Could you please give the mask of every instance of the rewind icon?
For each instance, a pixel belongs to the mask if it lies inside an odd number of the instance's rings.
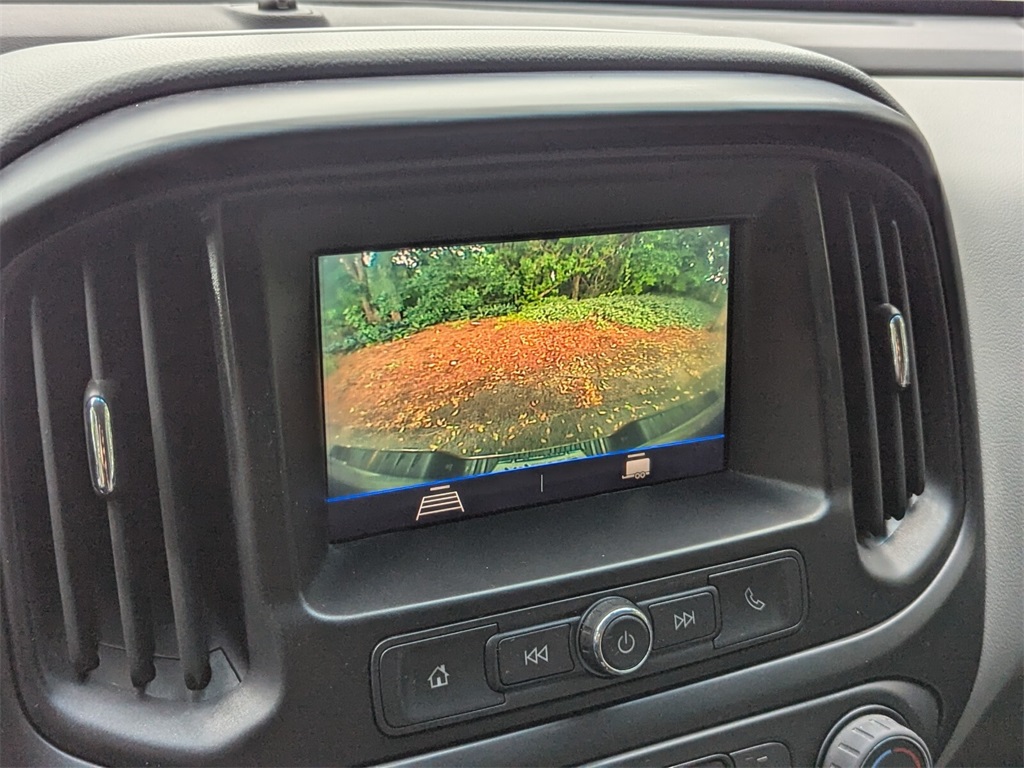
[[[541,647],[535,647],[528,651],[524,651],[524,665],[529,665],[531,664],[538,665],[542,662],[548,663],[549,657],[548,644]]]

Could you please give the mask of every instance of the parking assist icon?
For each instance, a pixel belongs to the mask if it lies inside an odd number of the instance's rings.
[[[430,492],[422,498],[416,516],[417,521],[426,516],[447,513],[463,513],[464,509],[461,499],[457,491],[450,490],[450,485],[430,487]]]

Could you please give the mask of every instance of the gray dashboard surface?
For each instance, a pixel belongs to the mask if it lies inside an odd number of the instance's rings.
[[[901,102],[928,140],[943,182],[957,242],[970,331],[979,423],[984,495],[986,574],[986,609],[982,657],[974,692],[944,757],[950,756],[1024,664],[1022,578],[1024,571],[1024,475],[1021,471],[1021,457],[1024,452],[1024,409],[1021,402],[1021,383],[1024,379],[1024,138],[1024,82],[1017,79],[884,78],[879,81]]]
[[[1020,384],[1024,377],[1024,152],[1024,81],[1014,78],[887,77],[878,80],[907,110],[929,142],[941,173],[958,244],[970,326],[984,478],[987,595],[983,654],[973,697],[946,753],[951,754],[988,709],[992,700],[1023,667],[1021,579],[1024,572],[1024,481],[1019,460],[1024,450],[1024,414],[1020,400]],[[119,40],[66,48],[43,48],[5,55],[0,66],[0,129],[4,163],[60,131],[126,102],[132,94],[148,96],[250,81],[238,72],[255,66],[251,78],[280,80],[353,74],[423,74],[427,61],[405,42],[414,30],[268,34],[255,38],[232,35],[193,37],[185,61],[170,62],[171,51],[180,50],[180,38]],[[558,59],[561,69],[684,69],[708,53],[685,36],[572,31],[475,29],[472,45],[464,46],[455,30],[432,30],[436,43],[430,58],[440,72],[470,57],[485,67],[535,68],[538,36],[565,36]],[[741,68],[746,57],[768,53],[784,67],[810,68],[819,78],[824,70],[884,101],[887,97],[854,71],[824,63],[820,57],[765,43],[723,39],[714,63],[721,68]],[[1020,25],[1006,19],[1002,30],[1020,40]],[[580,25],[592,23],[597,16],[576,18]]]
[[[692,71],[755,72],[804,76],[839,84],[898,110],[898,105],[870,78],[855,68],[823,55],[770,42],[727,37],[703,37],[657,33],[540,29],[429,28],[345,31],[319,30],[126,38],[27,49],[4,55],[0,75],[0,160],[4,165],[65,129],[110,110],[160,96],[225,86],[349,77],[462,73],[589,71]]]
[[[594,111],[652,114],[716,112],[721,108],[721,93],[728,93],[730,109],[745,113],[771,112],[783,106],[793,112],[828,113],[849,119],[869,116],[881,124],[911,126],[907,117],[864,95],[819,80],[772,74],[703,72],[593,73],[582,79],[577,73],[556,73],[451,75],[447,77],[394,77],[283,83],[224,89],[152,100],[93,119],[69,130],[47,144],[44,151],[30,153],[0,170],[0,226],[6,226],[88,179],[112,175],[125,166],[165,152],[180,152],[186,147],[223,142],[239,136],[279,137],[301,126],[376,126],[465,119],[512,119],[526,115],[539,118]],[[469,89],[477,94],[471,111],[459,99]],[[39,236],[33,227],[29,236]]]
[[[448,27],[452,26],[604,29],[651,31],[764,39],[804,48],[834,57],[873,74],[982,75],[1024,75],[1024,31],[1018,19],[1003,17],[936,16],[907,13],[858,13],[827,11],[758,10],[740,7],[703,8],[612,3],[477,2],[452,0],[443,4],[408,0],[404,2],[344,3],[300,2],[300,6],[310,12],[306,20],[246,12],[256,4],[170,3],[4,3],[0,53],[32,46],[144,34],[232,30],[269,27],[284,23],[354,29],[372,27]],[[1020,5],[1006,1],[1007,16],[1020,15]]]

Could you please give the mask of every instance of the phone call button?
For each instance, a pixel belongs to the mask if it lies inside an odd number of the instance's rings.
[[[791,628],[799,624],[804,614],[804,591],[800,566],[794,557],[785,557],[773,561],[730,570],[710,576],[709,583],[718,589],[721,609],[722,630],[715,640],[715,647],[731,645]]]

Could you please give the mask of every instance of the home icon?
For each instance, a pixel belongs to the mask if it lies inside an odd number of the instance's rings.
[[[435,689],[447,686],[449,681],[449,675],[444,664],[441,664],[435,668],[428,678],[428,681],[431,689]]]

